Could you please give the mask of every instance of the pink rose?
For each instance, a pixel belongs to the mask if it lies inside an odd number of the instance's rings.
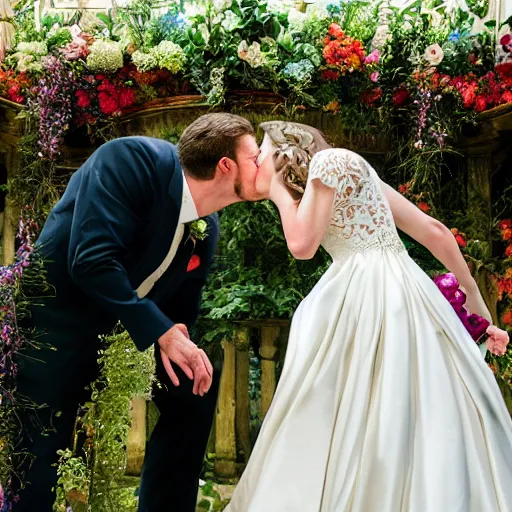
[[[507,332],[492,325],[487,328],[486,332],[489,336],[486,342],[486,345],[490,352],[495,355],[502,356],[506,353],[509,340],[509,336]]]
[[[379,77],[379,73],[380,72],[376,71],[372,73],[371,72],[370,79],[373,82],[378,82]]]

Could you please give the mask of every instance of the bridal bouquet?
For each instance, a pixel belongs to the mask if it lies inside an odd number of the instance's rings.
[[[487,336],[486,343],[487,347],[492,354],[501,356],[505,354],[509,340],[508,333],[490,324],[490,322],[476,314],[471,314],[465,306],[466,296],[464,292],[460,289],[458,281],[453,273],[446,273],[438,276],[433,280],[443,295],[450,303],[473,339],[478,343],[483,341],[486,334]]]

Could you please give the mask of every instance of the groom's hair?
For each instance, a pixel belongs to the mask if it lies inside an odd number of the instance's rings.
[[[198,180],[210,180],[214,178],[217,164],[224,156],[236,160],[236,152],[240,138],[246,135],[255,135],[253,126],[247,119],[233,114],[225,113],[214,113],[201,116],[185,129],[178,143],[179,158],[185,173]]]

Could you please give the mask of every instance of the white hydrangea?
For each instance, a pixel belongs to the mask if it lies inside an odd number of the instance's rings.
[[[29,55],[39,56],[43,56],[48,54],[48,50],[47,46],[45,42],[21,42],[16,46],[16,51],[22,53]]]
[[[132,62],[137,68],[138,72],[144,72],[156,68],[158,64],[157,60],[153,54],[149,54],[136,50],[131,56]]]
[[[132,54],[132,61],[139,71],[142,72],[157,68],[162,68],[170,71],[175,74],[183,70],[186,60],[186,55],[182,48],[178,45],[170,41],[161,41],[157,46],[150,49],[148,53],[136,51]]]
[[[158,67],[168,69],[171,73],[175,74],[183,70],[186,60],[186,55],[182,48],[178,45],[170,41],[161,41],[158,46],[155,47],[150,50],[150,54],[155,58],[158,64]]]
[[[113,73],[123,66],[123,56],[121,48],[119,44],[113,41],[97,40],[90,47],[90,53],[87,57],[87,66],[91,72]]]

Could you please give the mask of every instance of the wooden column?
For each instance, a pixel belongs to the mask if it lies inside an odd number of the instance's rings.
[[[280,332],[280,327],[270,325],[261,327],[261,343],[259,352],[261,359],[261,391],[260,414],[261,419],[264,418],[269,408],[275,392],[276,386],[276,366],[277,342]]]
[[[130,413],[131,419],[131,426],[128,434],[126,446],[127,461],[125,474],[131,476],[141,476],[142,468],[145,454],[146,436],[146,398],[139,396],[134,396],[131,401]]]
[[[236,361],[235,346],[233,342],[225,340],[221,343],[224,351],[224,361],[219,393],[216,418],[215,435],[216,456],[215,465],[215,474],[221,478],[232,478],[236,476],[236,462],[237,458],[236,447],[235,421],[236,411],[235,403],[236,397],[235,387],[236,379]]]
[[[236,332],[236,388],[235,392],[236,398],[236,430],[237,450],[240,462],[245,463],[248,459],[251,451],[250,428],[249,393],[249,327],[239,327]]]

